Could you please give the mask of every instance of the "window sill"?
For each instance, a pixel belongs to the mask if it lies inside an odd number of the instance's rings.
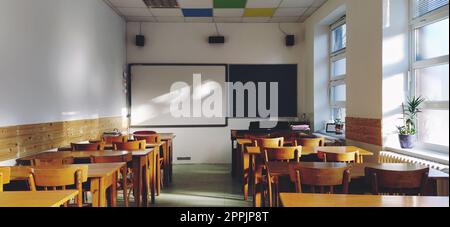
[[[322,136],[329,139],[338,140],[345,140],[345,134],[338,134],[332,133],[328,133],[322,130],[320,131],[318,131],[313,134],[316,134],[320,136]]]
[[[449,165],[449,156],[447,152],[447,154],[431,150],[429,150],[421,148],[405,149],[399,147],[395,147],[389,146],[388,147],[384,147],[384,150],[388,151],[392,151],[397,153],[406,155],[431,161],[437,162],[442,164]]]

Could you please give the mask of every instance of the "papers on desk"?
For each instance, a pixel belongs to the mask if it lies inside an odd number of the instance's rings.
[[[310,129],[309,125],[292,125],[291,128],[293,130],[302,131],[306,131],[310,130]]]

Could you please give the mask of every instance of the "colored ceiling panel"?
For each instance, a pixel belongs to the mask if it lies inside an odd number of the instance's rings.
[[[245,8],[247,3],[247,0],[214,0],[214,8]]]
[[[182,9],[184,17],[212,17],[213,15],[213,10],[211,9]]]
[[[275,8],[247,8],[244,13],[244,17],[272,17],[275,11]]]

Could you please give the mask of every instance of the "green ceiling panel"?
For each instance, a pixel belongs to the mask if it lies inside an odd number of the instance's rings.
[[[247,0],[214,0],[214,8],[245,8],[246,6]]]

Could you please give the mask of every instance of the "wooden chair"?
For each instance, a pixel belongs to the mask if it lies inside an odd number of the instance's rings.
[[[49,158],[45,158],[39,159],[39,158],[31,160],[31,165],[39,167],[40,166],[58,166],[74,164],[74,158],[72,157],[66,157],[68,158],[57,159]]]
[[[123,190],[124,202],[126,207],[130,206],[129,205],[129,201],[130,195],[133,190],[133,185],[132,169],[126,167],[122,168],[121,173],[118,173],[118,182],[122,181],[118,189],[118,190],[122,189]],[[131,160],[131,153],[127,153],[129,154],[110,156],[91,156],[90,161],[91,159],[91,163],[116,163],[125,162],[125,163],[129,160]]]
[[[4,184],[8,184],[10,183],[10,179],[11,171],[10,167],[0,167],[0,192],[3,192],[3,186]]]
[[[298,139],[298,145],[300,145],[304,147],[317,147],[324,146],[324,138],[302,138]]]
[[[265,159],[265,163],[272,162],[299,162],[301,154],[302,149],[301,145],[296,147],[286,147],[272,148],[268,148],[264,150]],[[263,178],[268,182],[264,182],[267,187],[267,192],[269,204],[270,207],[273,207],[273,203],[278,205],[278,194],[279,188],[278,179],[272,178],[269,171],[267,169],[267,178]],[[272,188],[272,184],[276,185],[275,186],[274,193]]]
[[[282,147],[284,144],[284,138],[282,137],[278,137],[280,138],[260,138],[254,139],[254,143],[256,147],[257,146],[263,148],[271,148]]]
[[[148,135],[157,134],[157,132],[153,131],[136,131],[132,134],[135,135]]]
[[[365,173],[366,179],[368,182],[374,195],[386,194],[391,195],[426,195],[426,191],[428,179],[429,167],[425,168],[416,170],[405,171],[376,169],[377,168],[365,167]]]
[[[134,134],[134,139],[138,141],[143,140],[145,140],[147,144],[156,144],[161,143],[161,137],[159,134],[153,133],[155,134]],[[160,150],[159,167],[161,168],[157,169],[157,171],[159,174],[159,181],[161,186],[163,186],[164,178],[163,179],[164,174],[162,174],[162,170],[167,171],[165,170],[164,169],[164,161],[166,157],[167,159],[166,155],[163,150]],[[149,131],[140,131],[143,133]],[[150,169],[148,171],[150,174]]]
[[[99,142],[95,143],[82,144],[78,143],[71,143],[72,152],[73,151],[97,151],[104,150],[105,144],[104,142]]]
[[[318,159],[322,160],[325,162],[335,162],[354,163],[359,163],[359,152],[338,153],[335,153],[318,151],[317,155]]]
[[[144,140],[139,140],[139,141],[121,142],[113,142],[113,149],[116,150],[144,150],[146,147],[146,141]]]
[[[319,168],[299,167],[289,166],[290,177],[291,181],[295,183],[296,191],[298,193],[303,193],[302,185],[306,185],[310,186],[311,192],[316,194],[316,187],[320,187],[320,193],[325,193],[325,187],[328,187],[328,193],[334,194],[334,186],[342,186],[342,194],[348,194],[349,183],[351,179],[350,166],[339,167],[331,168]]]
[[[82,207],[83,203],[83,194],[82,183],[87,181],[88,166],[78,165],[80,166],[66,166],[42,168],[34,168],[30,185],[32,191],[36,191],[38,187],[42,187],[44,191],[51,190],[65,190],[69,187],[74,186],[79,193],[75,199],[75,203],[78,207]],[[64,205],[67,206],[67,204]]]
[[[102,137],[102,141],[106,144],[112,144],[116,142],[127,142],[128,140],[128,135],[124,135],[120,136],[104,136]]]

